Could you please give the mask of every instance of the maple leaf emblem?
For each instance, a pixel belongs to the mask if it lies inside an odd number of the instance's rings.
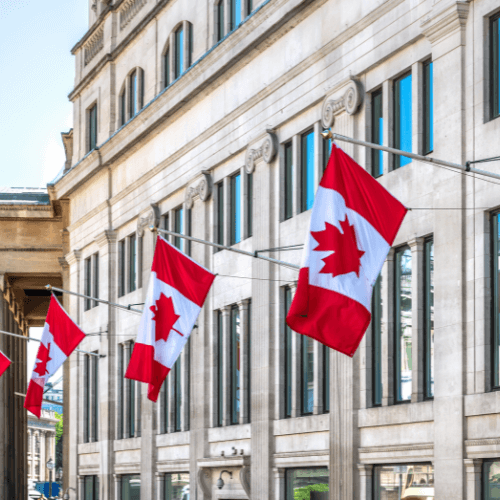
[[[39,348],[37,355],[37,364],[34,371],[40,375],[40,377],[44,377],[48,373],[49,373],[46,366],[48,362],[53,359],[49,357],[50,347],[50,342],[47,347],[42,343]]]
[[[324,231],[311,232],[312,237],[319,243],[313,250],[316,251],[330,251],[334,253],[322,259],[325,265],[319,272],[325,274],[332,274],[333,277],[354,272],[358,278],[361,266],[360,258],[364,255],[364,251],[359,250],[355,233],[354,226],[350,224],[346,216],[344,221],[340,222],[342,232],[335,226],[326,222]]]
[[[159,298],[154,305],[149,308],[154,314],[153,320],[156,322],[155,335],[155,340],[157,341],[161,339],[167,341],[172,330],[182,336],[185,336],[177,330],[173,328],[174,325],[180,317],[180,316],[176,314],[172,299],[171,297],[166,297],[162,292]]]

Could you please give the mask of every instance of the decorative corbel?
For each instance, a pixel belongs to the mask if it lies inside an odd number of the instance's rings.
[[[202,468],[198,469],[197,477],[198,483],[206,499],[211,499],[212,495],[212,491],[211,478],[207,472],[207,471]]]
[[[193,206],[195,197],[198,195],[201,201],[206,202],[210,197],[212,192],[212,188],[213,184],[211,175],[210,170],[202,170],[202,179],[196,186],[192,186],[187,188],[185,194],[185,205],[187,209],[191,209]]]
[[[277,138],[273,130],[267,128],[265,137],[260,147],[253,149],[248,146],[245,159],[245,168],[247,173],[250,174],[254,171],[256,161],[262,158],[266,164],[270,164],[275,158],[277,151]]]
[[[63,132],[61,133],[66,159],[65,163],[64,172],[67,172],[71,168],[73,153],[73,127],[67,133]]]
[[[239,476],[240,480],[240,482],[243,488],[249,499],[251,499],[251,470],[249,466],[243,466],[240,470]]]
[[[150,203],[150,210],[144,215],[139,218],[137,224],[137,236],[142,237],[144,233],[144,229],[147,227],[153,226],[158,229],[160,221],[160,215],[159,208],[157,203]]]
[[[358,111],[363,100],[364,91],[360,82],[351,77],[346,89],[341,97],[334,99],[330,97],[326,98],[323,104],[321,118],[323,128],[327,129],[333,127],[335,120],[335,116],[345,111],[348,115],[354,115]]]

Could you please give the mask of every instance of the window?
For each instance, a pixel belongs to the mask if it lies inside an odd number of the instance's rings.
[[[251,174],[247,174],[247,234],[250,238],[253,234],[253,173],[249,173]]]
[[[223,382],[224,378],[223,367],[223,318],[222,311],[217,311],[217,358],[217,426],[223,426]]]
[[[224,187],[222,181],[216,185],[217,201],[216,226],[216,243],[224,246]],[[215,250],[218,251],[218,249]]]
[[[122,296],[136,290],[139,282],[138,279],[137,264],[141,265],[141,255],[138,256],[138,242],[135,233],[118,242],[118,264],[119,268],[118,285],[118,296]]]
[[[120,404],[119,413],[119,433],[120,438],[136,437],[140,436],[140,387],[137,382],[124,378],[126,369],[129,365],[130,359],[134,346],[134,342],[130,341],[118,346],[118,369],[119,373],[118,382],[118,387]]]
[[[231,321],[230,344],[230,353],[231,405],[231,424],[239,424],[240,411],[241,407],[240,403],[241,399],[241,348],[240,314],[237,306],[233,306],[231,309]]]
[[[285,496],[286,500],[293,500],[298,499],[311,500],[313,491],[318,493],[313,497],[323,500],[328,498],[329,486],[329,470],[325,467],[313,468],[291,469],[286,469],[286,481]],[[325,494],[320,496],[321,492]]]
[[[324,377],[323,392],[323,409],[324,413],[330,412],[330,348],[324,345],[323,350]]]
[[[121,475],[121,500],[140,500],[141,480],[139,475]]]
[[[241,23],[242,19],[241,20],[242,7],[241,0],[230,0],[230,32],[234,29]]]
[[[121,296],[125,295],[125,281],[126,273],[125,262],[126,254],[125,249],[126,239],[119,241],[118,246],[119,270],[119,286],[118,295]]]
[[[92,151],[96,147],[97,143],[97,104],[95,104],[88,110],[88,152]]]
[[[312,414],[314,402],[314,340],[302,334],[301,338],[302,346],[302,385],[302,414]]]
[[[247,408],[248,422],[252,421],[251,420],[251,381],[251,369],[252,363],[251,356],[252,342],[251,344],[252,334],[252,304],[249,300],[248,307],[248,313],[247,334],[246,345],[247,355],[246,376],[247,380],[246,399]]]
[[[134,70],[131,74],[129,78],[129,111],[130,117],[136,116],[137,110],[138,89],[137,74],[137,70]]]
[[[381,292],[382,284],[382,277],[380,274],[373,289],[372,304],[372,351],[373,355],[372,368],[372,376],[373,406],[380,406],[382,403],[382,344],[382,296]]]
[[[193,33],[193,26],[190,24],[188,24],[188,66],[189,68],[192,64],[193,60],[193,50],[194,46]]]
[[[40,438],[39,434],[35,434],[35,452],[36,454],[40,454]]]
[[[90,360],[90,356],[85,354],[84,359],[84,409],[85,413],[84,428],[84,442],[90,442],[90,433],[91,401],[91,383]]]
[[[176,30],[175,35],[175,58],[174,62],[175,80],[184,72],[184,32],[183,25]]]
[[[401,464],[396,466],[388,466],[386,465],[374,467],[374,493],[373,498],[376,500],[385,500],[389,498],[395,500],[400,500],[404,498],[434,498],[434,476],[433,465],[427,464],[405,465]],[[416,493],[414,488],[417,488],[418,493]]]
[[[134,234],[128,238],[129,244],[129,270],[128,291],[129,293],[135,291],[137,287],[137,271],[136,266],[137,246],[137,242],[136,235]]]
[[[99,476],[95,475],[90,476],[84,476],[84,492],[83,496],[84,500],[99,500]]]
[[[164,477],[164,500],[188,500],[190,495],[190,477],[189,473],[167,473]]]
[[[490,93],[491,119],[500,116],[500,14],[496,14],[490,21]]]
[[[330,139],[324,139],[322,143],[323,149],[323,172],[325,171],[330,157],[332,145],[332,139],[328,138]],[[332,129],[328,129],[329,131]]]
[[[425,279],[424,283],[425,303],[425,320],[424,324],[425,332],[425,396],[431,399],[434,395],[434,248],[433,239],[427,239],[425,242]]]
[[[500,461],[496,460],[485,460],[483,463],[483,500],[492,500],[500,498]]]
[[[250,15],[252,13],[253,9],[253,0],[246,0],[246,15]]]
[[[284,219],[287,220],[293,216],[293,157],[292,140],[284,145],[284,160],[285,164],[284,179]]]
[[[174,232],[180,234],[184,234],[184,211],[182,207],[175,210],[174,215]],[[185,240],[178,236],[174,236],[174,244],[180,251],[185,251]]]
[[[163,62],[164,66],[164,87],[166,87],[171,84],[170,65],[170,51],[168,48],[165,53]]]
[[[410,401],[412,390],[412,259],[411,250],[407,247],[396,250],[395,261],[396,268],[395,273],[396,280],[395,285],[395,331],[396,335],[395,344],[396,380],[396,402]]]
[[[224,8],[225,0],[220,0],[216,7],[217,25],[217,42],[223,39],[224,37]]]
[[[162,402],[163,404],[161,420],[162,423],[161,430],[162,433],[167,433],[169,430],[169,407],[170,409],[169,400],[169,395],[170,393],[169,388],[168,377],[162,385],[161,394]]]
[[[403,151],[412,152],[412,76],[410,72],[394,81],[394,147]],[[398,155],[394,155],[394,164],[395,168],[399,168],[411,162],[411,159]]]
[[[144,71],[140,68],[135,68],[126,79],[119,97],[119,116],[120,126],[124,125],[128,119],[133,118],[142,108],[144,104]]]
[[[423,81],[424,85],[423,92],[423,153],[425,155],[433,151],[433,64],[431,60],[423,64]]]
[[[85,260],[84,264],[85,270],[85,290],[84,294],[88,296],[92,296],[92,290],[91,286],[92,278],[91,272],[92,270],[91,261],[90,257]],[[91,307],[92,301],[86,297],[85,302],[85,311],[89,310],[92,306]]]
[[[174,411],[174,431],[177,432],[182,430],[182,378],[181,374],[182,370],[182,358],[180,355],[174,364],[173,368],[174,382],[174,402],[175,406]]]
[[[241,242],[241,175],[237,174],[231,178],[231,245]]]
[[[292,367],[293,363],[292,352],[292,331],[286,322],[285,318],[290,308],[292,301],[292,291],[290,287],[285,287],[284,292],[284,308],[283,315],[285,332],[284,333],[284,344],[285,358],[284,362],[285,370],[285,375],[284,379],[285,383],[284,392],[285,390],[284,399],[285,408],[284,417],[292,417]]]
[[[84,263],[85,267],[85,295],[94,297],[99,299],[99,257],[97,253],[86,259]],[[97,306],[100,304],[96,301],[93,301],[89,299],[85,299],[85,311]]]
[[[383,111],[382,90],[378,90],[372,94],[372,142],[379,145],[383,145]],[[383,152],[378,150],[372,149],[371,151],[372,167],[372,174],[375,178],[383,175]]]
[[[301,211],[303,212],[310,209],[313,205],[314,197],[314,131],[310,130],[301,136]]]
[[[500,309],[499,305],[500,299],[499,287],[500,279],[500,241],[499,222],[500,214],[498,213],[493,215],[492,220],[492,239],[493,247],[492,251],[493,269],[492,283],[493,287],[492,292],[492,310],[493,316],[492,320],[493,328],[493,340],[492,344],[493,350],[493,386],[496,388],[500,387]]]
[[[120,95],[120,126],[123,126],[126,122],[127,121],[126,116],[126,92],[125,88],[124,88]]]

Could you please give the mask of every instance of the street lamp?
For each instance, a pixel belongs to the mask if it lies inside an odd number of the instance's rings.
[[[47,461],[46,466],[49,471],[49,499],[52,499],[52,471],[53,471],[55,467],[55,463],[53,461],[51,457],[48,462]]]

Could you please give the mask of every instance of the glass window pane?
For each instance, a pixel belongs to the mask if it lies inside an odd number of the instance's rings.
[[[181,378],[182,366],[182,361],[180,356],[174,364],[174,372],[175,378],[174,382],[175,396],[175,431],[181,431],[181,427],[182,393],[182,382]]]
[[[314,397],[314,341],[310,337],[302,336],[302,410],[303,414],[313,413]]]
[[[493,250],[493,322],[494,326],[493,330],[494,366],[494,386],[499,388],[500,384],[500,301],[499,285],[500,261],[500,227],[499,220],[500,214],[495,214],[492,218],[493,227],[492,228]]]
[[[224,243],[224,187],[222,182],[217,185],[217,239],[216,243],[223,245]]]
[[[312,131],[302,135],[301,140],[301,207],[302,212],[311,208],[314,200],[314,132]]]
[[[182,27],[176,31],[175,36],[175,78],[178,78],[184,71],[184,31]]]
[[[332,143],[332,139],[323,139],[323,172],[326,170],[331,153]],[[330,131],[332,130],[330,129],[326,129]]]
[[[428,62],[423,65],[424,91],[424,144],[424,154],[427,154],[433,151],[433,62]]]
[[[375,500],[397,500],[418,498],[419,499],[434,499],[434,475],[433,466],[429,464],[417,464],[415,465],[379,466],[374,467],[374,483],[375,487],[374,496]]]
[[[130,77],[130,82],[129,103],[130,117],[136,116],[137,108],[137,71],[134,70]]]
[[[286,469],[286,492],[285,494],[286,500],[311,500],[312,492],[315,492],[314,500],[328,500],[329,484],[329,472],[327,468],[304,468],[302,469]]]
[[[330,412],[330,348],[324,345],[323,350],[324,374],[324,386],[323,390],[324,392],[323,396],[324,400],[324,412]]]
[[[91,258],[86,258],[85,261],[85,295],[90,296],[92,296],[91,281]],[[89,299],[85,299],[85,310],[89,310],[91,307],[91,300]]]
[[[217,367],[218,389],[218,426],[222,426],[223,408],[223,316],[221,311],[217,311],[218,331],[218,360]]]
[[[238,307],[233,307],[231,310],[231,343],[230,347],[231,351],[231,420],[232,424],[237,424],[239,423],[241,395],[241,373],[240,369],[241,365],[240,334],[241,336],[240,323],[240,316]]]
[[[120,270],[119,283],[119,296],[123,296],[125,293],[125,240],[121,240],[119,243],[119,266]]]
[[[167,50],[164,57],[164,79],[165,87],[166,87],[171,83],[170,68],[170,50]]]
[[[224,8],[225,0],[220,0],[217,6],[217,20],[218,24],[217,29],[218,27],[217,34],[217,41],[221,41],[224,36]]]
[[[136,382],[130,379],[129,384],[129,425],[130,437],[135,437],[135,419],[136,407],[135,403],[136,397]],[[130,358],[132,354],[134,346],[134,342],[131,342],[129,353],[129,358],[127,362],[127,367],[130,362]]]
[[[84,398],[85,410],[85,414],[84,441],[89,443],[90,431],[90,406],[91,402],[90,369],[90,356],[85,354],[84,367],[85,394]]]
[[[292,331],[285,321],[285,417],[291,417],[292,413]],[[292,302],[292,292],[290,287],[285,287],[285,309],[283,318],[285,319]]]
[[[394,147],[403,151],[412,152],[412,75],[408,74],[396,80],[394,84]],[[395,168],[401,167],[411,162],[411,159],[399,155],[395,155]]]
[[[231,244],[235,244],[241,242],[241,175],[239,174],[232,177],[231,180]]]
[[[85,476],[84,481],[84,499],[87,500],[94,500],[93,495],[94,476]]]
[[[425,322],[426,362],[425,371],[426,397],[434,397],[434,249],[433,240],[427,240],[425,243]]]
[[[121,500],[140,500],[140,490],[141,480],[139,475],[123,475],[121,478],[121,494],[122,492]]]
[[[395,293],[396,303],[396,341],[395,345],[396,357],[396,401],[410,401],[412,389],[412,257],[410,248],[400,250],[396,252],[396,289]]]
[[[253,0],[246,0],[246,12],[248,16],[253,10]]]
[[[500,461],[488,461],[483,464],[483,500],[495,500],[500,498]]]
[[[190,23],[188,26],[189,39],[188,40],[188,64],[189,68],[192,64],[193,56],[193,49],[194,45],[193,36],[193,27]]]
[[[165,493],[164,500],[189,500],[190,496],[190,478],[189,473],[172,473],[170,474],[165,474]]]
[[[93,257],[93,297],[98,298],[99,298],[99,256],[100,255],[96,254]],[[99,306],[99,302],[94,301],[93,307]]]
[[[236,28],[241,22],[241,0],[231,0],[231,25],[230,29],[232,30]]]
[[[98,362],[99,358],[95,356],[92,356],[93,373],[93,377],[94,383],[92,403],[93,409],[93,430],[92,436],[95,443],[98,439],[98,410],[99,400],[98,396],[99,392],[99,385]]]
[[[175,224],[174,232],[181,234],[184,234],[184,211],[181,207],[175,211],[175,218],[174,222]],[[174,239],[174,245],[183,252],[185,248],[185,241],[183,238],[176,236]]]
[[[126,121],[126,94],[125,89],[120,96],[120,125],[124,125]]]
[[[372,94],[372,142],[376,144],[383,145],[383,112],[382,91],[380,90]],[[383,152],[378,150],[372,149],[371,156],[372,154],[372,173],[375,178],[383,175]]]
[[[285,197],[284,216],[285,220],[291,218],[293,215],[293,165],[292,142],[290,141],[284,145],[285,167],[284,184],[285,182]]]
[[[135,234],[129,237],[129,286],[128,291],[131,292],[135,291],[137,287],[136,259],[137,249],[137,243]]]
[[[120,402],[119,403],[120,407],[118,409],[119,415],[119,419],[118,438],[121,439],[124,437],[124,412],[125,408],[124,399],[124,363],[125,361],[123,356],[124,352],[123,346],[121,343],[118,347],[118,371],[119,375],[118,380],[118,390]]]
[[[169,385],[168,380],[165,380],[162,387],[163,407],[163,425],[162,429],[163,433],[167,433],[169,429]]]
[[[381,405],[382,401],[382,349],[381,345],[382,327],[382,307],[381,284],[382,278],[380,274],[373,289],[372,310],[373,360],[373,372],[372,376],[373,384],[373,405]]]
[[[88,128],[89,138],[89,152],[96,148],[97,134],[97,105],[93,105],[90,109],[88,114],[89,122]]]
[[[496,16],[492,19],[490,27],[491,55],[490,54],[491,62],[490,66],[491,76],[491,112],[492,118],[496,117],[500,115],[500,21],[498,16]]]

